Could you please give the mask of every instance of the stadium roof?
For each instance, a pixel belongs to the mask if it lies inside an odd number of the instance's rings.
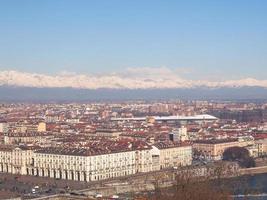
[[[157,121],[198,121],[211,120],[215,120],[219,119],[211,115],[205,114],[202,115],[188,116],[154,116],[150,117],[153,118]],[[112,121],[146,121],[148,117],[134,117],[132,118],[111,118]]]

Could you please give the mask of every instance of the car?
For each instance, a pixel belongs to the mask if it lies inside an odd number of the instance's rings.
[[[70,192],[70,195],[76,196],[80,195],[78,193],[74,192]]]
[[[52,191],[51,187],[50,189],[46,190],[45,193],[51,193]]]
[[[119,196],[117,195],[112,195],[110,199],[119,199]]]
[[[97,198],[102,198],[103,196],[103,195],[99,193],[94,196]]]

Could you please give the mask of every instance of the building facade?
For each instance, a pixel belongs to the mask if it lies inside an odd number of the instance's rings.
[[[7,145],[1,145],[0,148],[0,171],[3,172],[15,174],[27,175],[27,168],[28,168],[33,166],[33,149],[32,149],[28,147],[15,147]]]
[[[44,177],[73,180],[80,181],[93,181],[106,179],[116,177],[134,174],[135,172],[135,151],[129,151],[113,152],[106,154],[99,153],[93,154],[90,150],[84,149],[73,149],[51,148],[46,148],[39,150],[34,153],[34,163],[33,167],[29,171],[29,175],[34,175]]]
[[[58,179],[81,181],[95,181],[118,177],[122,177],[139,173],[149,172],[166,168],[190,165],[192,161],[192,146],[188,144],[158,143],[153,146],[151,146],[141,142],[137,144],[127,144],[113,143],[113,146],[99,146],[98,144],[87,147],[72,148],[68,146],[35,148],[17,147],[9,145],[2,145],[0,148],[0,171],[15,174],[30,175],[42,177],[48,177]]]
[[[154,143],[152,152],[153,164],[153,170],[158,170],[166,168],[177,167],[185,166],[193,164],[192,163],[192,145],[187,143],[181,144],[183,143],[167,143],[161,142],[156,144],[155,145]]]
[[[205,159],[212,160],[221,160],[224,152],[227,148],[238,146],[239,147],[244,147],[255,144],[254,143],[254,140],[249,140],[241,138],[239,139],[227,139],[207,140],[199,140],[194,142],[193,147],[195,154]]]

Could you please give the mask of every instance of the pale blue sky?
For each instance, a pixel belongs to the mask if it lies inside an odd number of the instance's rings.
[[[0,70],[16,70],[26,72],[33,72],[49,74],[54,74],[63,71],[70,71],[80,73],[101,73],[118,72],[127,67],[159,67],[164,66],[180,72],[182,77],[197,79],[232,78],[251,77],[261,79],[267,79],[267,0],[197,0],[193,1],[165,0],[50,0],[0,0]]]

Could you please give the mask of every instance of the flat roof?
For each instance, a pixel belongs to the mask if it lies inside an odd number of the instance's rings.
[[[201,115],[187,116],[153,116],[149,116],[149,118],[153,118],[157,121],[187,121],[185,120],[192,121],[209,120],[215,120],[219,119],[211,115],[205,114]],[[148,117],[134,117],[132,118],[111,118],[111,121],[146,121]]]

